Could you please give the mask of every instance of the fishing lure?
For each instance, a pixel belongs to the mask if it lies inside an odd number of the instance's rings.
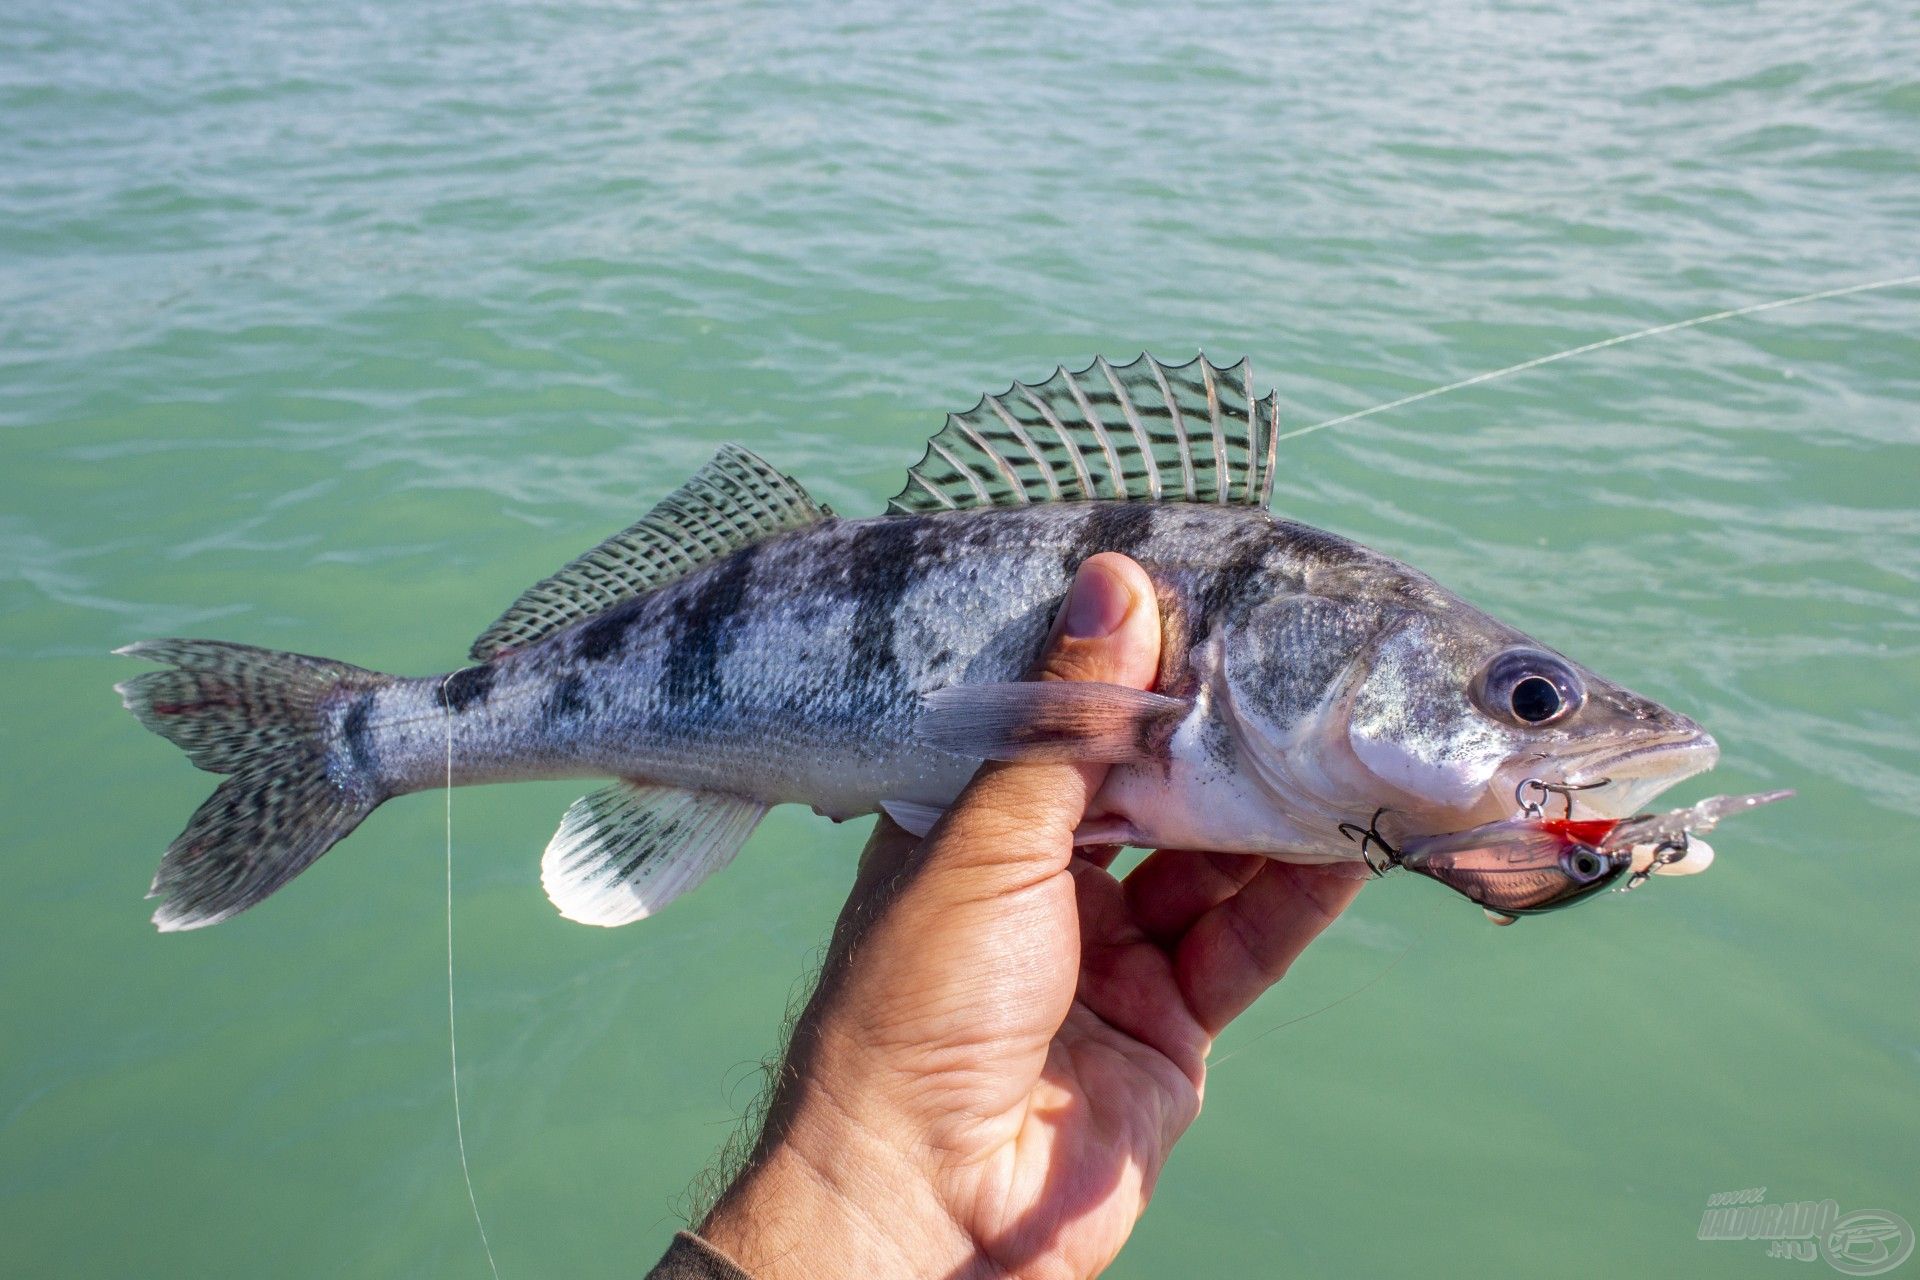
[[[1364,847],[1380,847],[1389,867],[1400,866],[1439,882],[1479,904],[1496,924],[1510,924],[1521,915],[1541,914],[1587,900],[1624,880],[1622,891],[1640,886],[1652,875],[1693,874],[1706,869],[1714,857],[1711,847],[1696,836],[1712,829],[1725,817],[1792,796],[1790,789],[1755,794],[1711,797],[1685,809],[1620,818],[1574,819],[1569,795],[1566,817],[1547,817],[1539,801],[1522,800],[1523,812],[1516,817],[1451,833],[1420,837],[1392,849],[1373,826],[1359,833]]]

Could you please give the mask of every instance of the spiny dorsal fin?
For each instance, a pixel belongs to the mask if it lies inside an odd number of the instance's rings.
[[[1144,354],[1130,364],[1116,367],[1102,358],[1077,373],[1060,368],[1042,385],[1014,384],[1006,393],[985,396],[971,411],[950,416],[887,509],[894,513],[1106,499],[1266,505],[1270,495],[1278,420],[1277,393],[1255,399],[1249,361],[1228,368],[1214,365],[1202,355],[1183,365],[1167,365]]]
[[[699,566],[775,534],[817,523],[832,513],[812,499],[798,484],[746,449],[727,444],[691,478],[638,521],[524,592],[472,645],[471,658],[483,662],[508,649],[524,647],[575,622],[680,577]]]

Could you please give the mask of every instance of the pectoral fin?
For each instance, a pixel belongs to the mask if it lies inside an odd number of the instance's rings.
[[[926,696],[916,733],[928,744],[957,755],[996,760],[1101,763],[1137,763],[1165,758],[1174,731],[1192,708],[1188,701],[1112,684],[1067,681],[951,685]]]
[[[899,800],[883,800],[880,805],[885,814],[904,830],[916,837],[925,837],[944,813],[944,808]]]
[[[565,918],[608,928],[645,918],[727,865],[743,845],[768,808],[760,802],[718,793],[689,791],[625,781],[582,798],[571,806],[542,858],[542,883],[549,897]]]
[[[1114,814],[1084,819],[1074,832],[1074,845],[1078,847],[1113,844],[1138,844],[1140,837],[1134,825],[1125,818]],[[881,808],[895,823],[915,837],[925,837],[946,812],[944,808],[898,800],[881,801]]]

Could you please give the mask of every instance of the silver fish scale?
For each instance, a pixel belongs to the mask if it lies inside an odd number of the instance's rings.
[[[443,785],[558,777],[626,778],[574,804],[542,860],[542,885],[568,918],[607,925],[645,917],[728,862],[767,805],[797,801],[839,819],[883,809],[923,833],[965,786],[980,757],[1113,760],[1075,839],[1255,853],[1307,862],[1358,859],[1357,830],[1398,842],[1506,818],[1522,781],[1576,785],[1599,816],[1623,816],[1677,780],[1712,765],[1718,746],[1698,725],[1556,656],[1400,563],[1248,505],[1091,501],[831,519],[768,535],[569,625],[561,598],[584,573],[580,560],[518,600],[493,630],[507,646],[486,662],[442,676],[410,679],[244,646],[172,640],[132,648],[171,667],[123,682],[122,696],[143,722],[227,778],[164,855],[155,883],[161,929],[201,928],[248,908],[296,875],[387,798]],[[1021,687],[1078,565],[1101,550],[1133,556],[1156,581],[1163,650],[1156,692],[1126,698],[1097,686]],[[625,552],[587,565],[638,587],[653,571],[645,522],[617,538]],[[1535,721],[1509,700],[1522,681],[1551,678],[1569,690],[1566,714]],[[711,465],[681,492],[722,479]]]
[[[918,743],[913,732],[922,696],[945,685],[1019,680],[1035,659],[1076,566],[1097,551],[1123,551],[1148,568],[1192,641],[1250,603],[1295,591],[1319,571],[1407,571],[1344,540],[1243,507],[1103,502],[829,521],[762,542],[480,668],[479,695],[454,700],[453,765],[456,781],[612,775],[810,805],[839,818],[875,810],[883,798],[945,804],[977,764]],[[445,768],[446,726],[436,678],[390,687],[372,717],[379,759],[396,792],[435,783]],[[1274,676],[1292,706],[1311,705],[1317,691]],[[1327,662],[1308,669],[1309,680],[1329,679]]]

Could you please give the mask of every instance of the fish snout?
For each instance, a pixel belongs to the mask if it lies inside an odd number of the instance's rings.
[[[1652,798],[1685,779],[1713,768],[1719,757],[1719,744],[1705,728],[1685,716],[1662,709],[1659,720],[1632,734],[1627,743],[1581,761],[1568,771],[1565,782],[1572,787],[1592,788],[1581,793],[1587,807],[1605,817],[1626,817],[1642,809]]]

